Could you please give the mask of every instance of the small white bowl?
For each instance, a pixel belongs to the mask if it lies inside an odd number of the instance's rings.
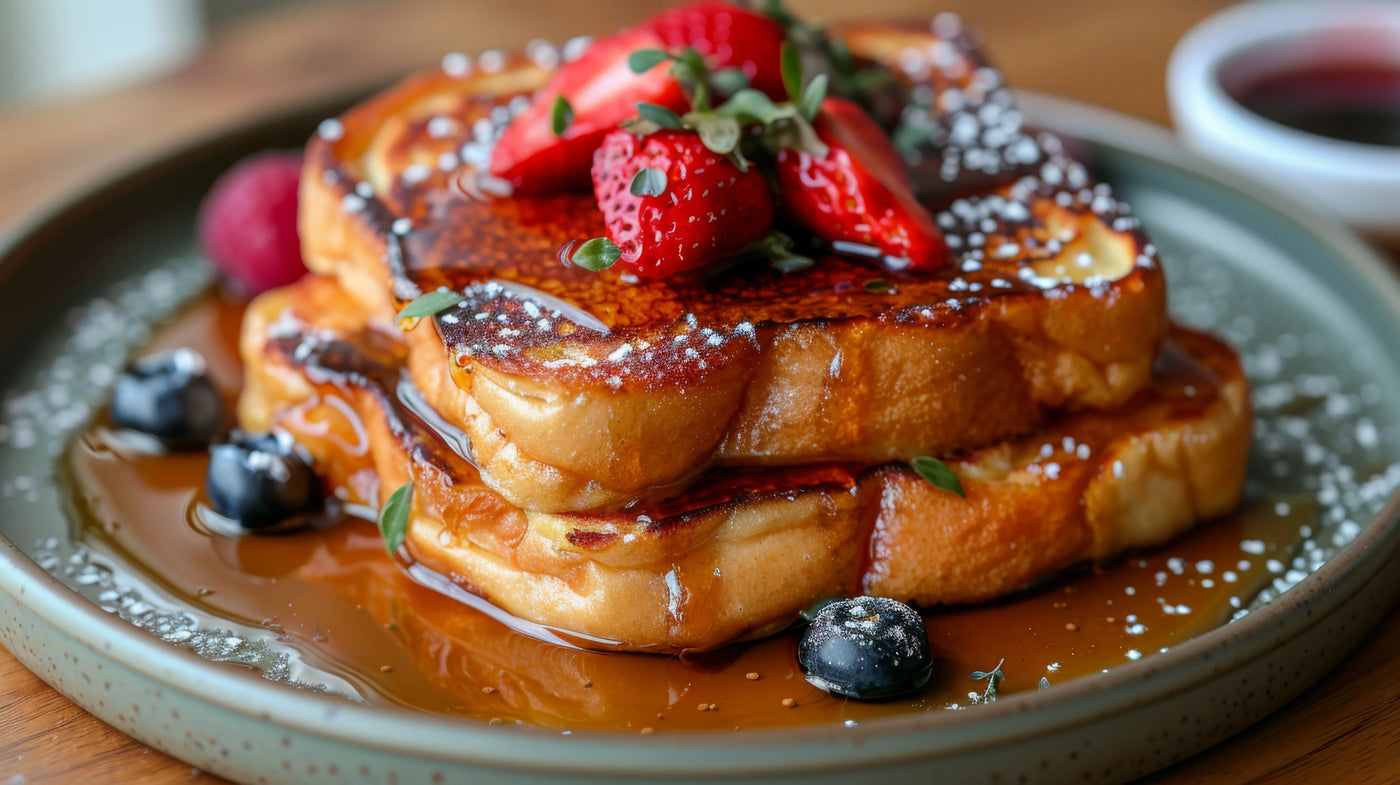
[[[1331,139],[1275,123],[1245,108],[1229,93],[1270,76],[1330,65],[1388,67],[1400,72],[1400,2],[1338,2],[1277,0],[1247,3],[1218,13],[1191,30],[1177,45],[1168,65],[1167,84],[1173,120],[1185,143],[1208,158],[1249,174],[1307,203],[1330,212],[1360,230],[1378,238],[1400,238],[1400,148]]]

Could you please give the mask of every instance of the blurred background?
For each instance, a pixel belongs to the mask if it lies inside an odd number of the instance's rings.
[[[0,0],[0,104],[81,94],[156,75],[176,67],[196,54],[206,35],[238,20],[297,0]]]

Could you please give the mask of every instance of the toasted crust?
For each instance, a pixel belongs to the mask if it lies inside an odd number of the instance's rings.
[[[286,427],[314,454],[321,470],[354,501],[376,505],[411,478],[416,487],[406,555],[518,616],[583,636],[586,644],[662,652],[706,647],[779,629],[816,599],[860,591],[927,605],[987,600],[1082,561],[1103,561],[1126,549],[1160,544],[1196,522],[1232,510],[1241,493],[1251,425],[1246,381],[1230,349],[1203,335],[1175,329],[1152,382],[1121,410],[1070,415],[1036,433],[948,460],[967,491],[966,500],[934,488],[899,463],[871,467],[833,463],[797,469],[712,471],[682,496],[612,514],[549,514],[522,510],[485,485],[454,444],[462,436],[417,403],[402,371],[403,348],[374,327],[335,281],[313,278],[258,299],[248,312],[242,350],[249,374],[239,413],[246,427]]]
[[[418,75],[343,115],[336,133],[312,139],[302,180],[301,234],[309,267],[333,278],[386,325],[404,301],[443,284],[464,292],[463,303],[409,329],[410,373],[436,411],[467,434],[485,482],[516,506],[540,512],[607,511],[670,495],[717,466],[780,466],[830,461],[881,462],[980,446],[1037,428],[1056,412],[1120,407],[1143,386],[1167,328],[1164,277],[1128,209],[1062,153],[1052,138],[1023,134],[1016,122],[1001,123],[1003,166],[975,187],[951,176],[953,191],[929,197],[948,206],[938,217],[957,251],[953,264],[936,277],[902,277],[845,258],[825,258],[813,269],[790,275],[752,265],[702,281],[624,283],[620,272],[588,273],[559,262],[557,251],[569,241],[603,233],[591,195],[499,200],[471,195],[485,184],[474,169],[512,102],[539,84],[548,73],[522,54],[494,72]],[[957,90],[961,101],[1010,113],[1005,92],[968,41],[884,28],[859,28],[847,33],[855,54],[907,66],[905,54],[946,50],[952,56],[911,75],[936,91]],[[952,139],[940,148],[967,166],[987,166]],[[890,278],[894,289],[872,294],[861,285],[872,278]],[[452,134],[429,128],[434,117],[452,118]]]

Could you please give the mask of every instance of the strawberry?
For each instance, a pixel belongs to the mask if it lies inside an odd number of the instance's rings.
[[[620,259],[639,277],[654,279],[694,270],[730,256],[770,232],[773,214],[772,197],[765,177],[754,168],[742,172],[730,159],[707,148],[696,133],[666,128],[643,138],[620,128],[607,135],[594,157],[592,172],[595,196],[604,215],[607,236],[620,250]]]
[[[829,148],[826,156],[792,149],[781,149],[776,156],[775,175],[788,218],[828,241],[848,241],[874,247],[886,256],[886,265],[893,268],[926,271],[939,268],[948,258],[946,244],[929,211],[915,199],[902,159],[882,130],[857,104],[842,98],[825,98],[813,125],[819,139]]]
[[[253,294],[294,282],[305,274],[297,228],[298,186],[302,169],[302,155],[295,152],[268,151],[249,156],[220,176],[200,205],[198,219],[199,243],[206,256],[244,293]]]
[[[645,27],[660,37],[671,52],[692,47],[702,56],[711,70],[736,67],[742,70],[752,85],[776,101],[784,100],[786,96],[780,65],[780,48],[786,37],[783,27],[766,16],[717,0],[703,0],[696,3],[660,12],[645,23]]]
[[[628,65],[628,57],[637,50],[661,48],[667,44],[654,32],[644,27],[628,30],[594,41],[581,58],[562,66],[536,95],[529,108],[509,124],[494,148],[489,172],[511,183],[517,192],[528,194],[546,193],[580,187],[585,183],[593,154],[609,131],[636,113],[635,104],[640,101],[662,105],[681,112],[689,105],[679,84],[670,73],[670,63],[661,63],[642,74],[635,74]],[[562,96],[573,116],[559,134],[555,133],[556,104]]]

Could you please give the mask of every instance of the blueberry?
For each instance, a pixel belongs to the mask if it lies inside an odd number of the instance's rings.
[[[130,365],[117,380],[110,405],[111,418],[119,426],[151,435],[170,447],[189,447],[207,444],[225,424],[226,412],[222,397],[206,374],[204,359],[198,352],[185,348],[144,357]]]
[[[907,605],[891,599],[863,596],[829,603],[813,619],[798,644],[798,659],[808,682],[830,693],[850,698],[869,700],[893,697],[915,691],[927,683],[932,673],[933,658],[927,630],[920,615]]]
[[[308,459],[296,446],[289,435],[283,432],[250,434],[235,431],[226,442],[216,443],[210,447],[210,461],[206,478],[206,492],[214,510],[247,530],[267,530],[293,527],[321,507],[321,489]]]

